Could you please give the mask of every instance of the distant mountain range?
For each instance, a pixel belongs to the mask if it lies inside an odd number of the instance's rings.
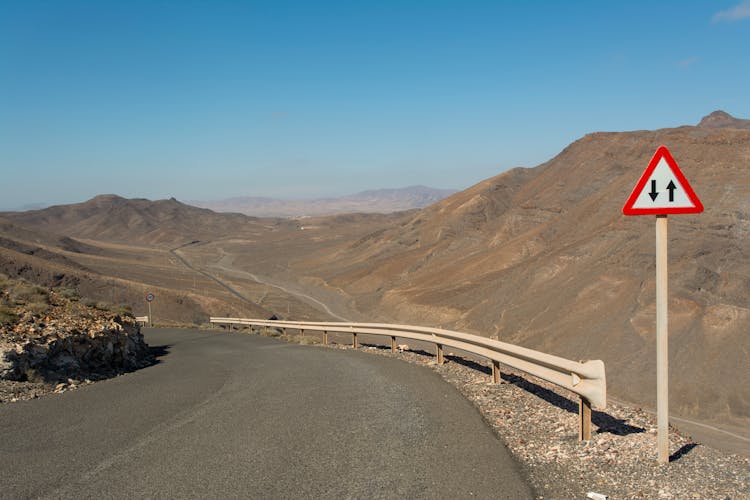
[[[422,186],[411,186],[406,188],[370,190],[351,195],[339,197],[312,199],[286,200],[263,197],[236,197],[212,201],[187,201],[192,205],[220,212],[233,212],[259,217],[290,217],[334,215],[349,213],[389,213],[426,207],[457,192],[456,190],[438,189]]]

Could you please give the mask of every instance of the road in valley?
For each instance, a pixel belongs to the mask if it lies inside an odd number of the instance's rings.
[[[261,277],[256,274],[233,268],[220,264],[213,264],[210,267],[230,276],[238,276],[246,279],[248,278],[257,283],[278,289],[288,296],[294,297],[318,310],[323,312],[328,315],[333,319],[341,321],[349,321],[349,319],[333,311],[329,305],[302,291],[296,289],[292,289],[289,285],[285,285],[269,279]],[[200,243],[205,244],[211,242],[191,242],[170,250],[170,253],[182,264],[189,269],[210,279],[244,302],[256,304],[230,285],[214,274],[212,274],[207,271],[196,267],[184,256],[179,253],[180,249]]]
[[[226,283],[207,272],[196,268],[177,251],[184,247],[196,244],[198,242],[192,242],[170,250],[170,253],[182,264],[189,269],[206,277],[213,281],[233,295],[244,302],[254,304],[254,302]]]
[[[432,371],[389,358],[357,352],[300,346],[258,336],[192,330],[146,329],[146,341],[165,352],[152,367],[58,395],[0,406],[1,457],[0,498],[409,498],[533,498],[533,494],[512,458],[470,403]]]
[[[351,320],[336,313],[326,304],[306,293],[296,290],[292,290],[287,286],[271,281],[267,278],[262,278],[253,273],[230,268],[220,265],[213,265],[212,268],[220,270],[225,273],[237,275],[243,275],[258,283],[277,288],[288,295],[296,297],[331,316],[335,320],[347,322]]]

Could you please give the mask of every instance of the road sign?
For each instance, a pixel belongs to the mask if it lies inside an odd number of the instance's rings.
[[[705,209],[667,148],[662,145],[657,150],[621,211],[626,215],[658,215],[700,213]]]
[[[153,293],[149,292],[145,297],[148,304],[148,308],[149,326],[153,328],[153,322],[151,304],[155,297]]]
[[[667,222],[669,214],[700,213],[705,209],[667,148],[662,145],[657,150],[622,209],[623,215],[656,215],[656,362],[657,402],[657,458],[659,463],[666,464],[669,460],[668,419],[668,256]]]

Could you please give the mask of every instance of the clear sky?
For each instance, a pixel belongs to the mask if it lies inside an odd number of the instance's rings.
[[[741,118],[750,118],[750,0],[658,1],[340,1],[219,1],[0,0],[0,209],[18,208],[28,204],[78,202],[103,193],[154,199],[207,200],[245,195],[303,198],[354,193],[361,190],[418,184],[461,189],[513,167],[538,165],[552,157],[571,142],[589,132],[662,128],[697,123],[701,117],[719,108]]]

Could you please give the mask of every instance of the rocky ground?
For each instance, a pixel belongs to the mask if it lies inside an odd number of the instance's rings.
[[[593,411],[593,433],[591,441],[579,442],[577,433],[578,409],[577,396],[558,387],[516,371],[502,367],[502,384],[492,384],[489,367],[457,356],[448,356],[445,364],[438,366],[433,355],[406,350],[393,354],[387,349],[367,345],[364,350],[379,355],[392,356],[433,369],[465,395],[476,407],[524,467],[540,499],[564,499],[585,498],[592,492],[613,499],[750,499],[750,459],[721,452],[698,443],[671,427],[669,436],[671,456],[669,465],[658,465],[656,459],[656,418],[639,408],[609,403],[605,412]],[[347,345],[336,344],[334,348],[349,349]]]
[[[123,308],[100,303],[81,302],[72,289],[50,289],[15,280],[0,275],[0,402],[11,402],[22,399],[32,399],[45,394],[74,389],[81,385],[146,366],[153,361],[153,357],[131,313]]]

